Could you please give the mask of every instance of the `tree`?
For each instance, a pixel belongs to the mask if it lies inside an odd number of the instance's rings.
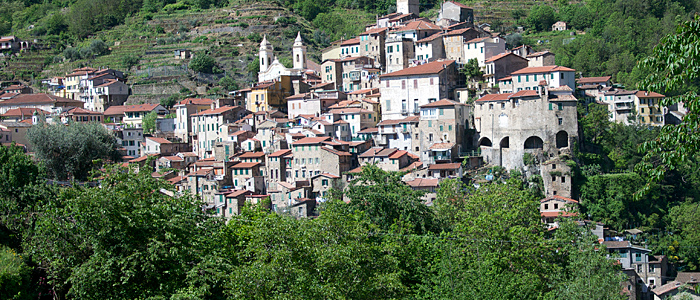
[[[101,188],[94,188],[77,186],[64,189],[58,198],[47,204],[36,217],[35,226],[24,245],[34,256],[40,267],[48,270],[49,283],[53,285],[58,299],[65,299],[67,295],[76,299],[156,299],[169,298],[187,286],[187,272],[200,263],[217,239],[223,220],[202,212],[202,203],[189,196],[173,197],[164,194],[159,190],[172,190],[172,185],[162,180],[152,178],[148,169],[136,174],[120,167],[110,166],[101,175]]]
[[[116,139],[110,131],[98,123],[89,123],[71,122],[67,124],[50,124],[42,123],[34,126],[27,132],[27,137],[37,156],[46,167],[47,172],[50,177],[61,180],[71,179],[80,180],[85,180],[92,169],[100,166],[94,160],[108,160],[116,162],[121,158],[117,148]]]
[[[529,26],[537,31],[546,31],[550,30],[552,25],[556,22],[556,18],[554,9],[550,6],[546,4],[536,5],[532,7],[526,19],[526,22]]]
[[[142,126],[145,134],[146,133],[153,133],[157,130],[156,126],[157,114],[155,111],[151,111],[143,117]]]
[[[233,91],[238,89],[238,86],[234,79],[229,76],[226,76],[219,80],[218,84],[228,91]]]
[[[396,172],[387,172],[374,165],[365,165],[355,179],[350,182],[349,186],[345,192],[345,196],[350,198],[350,208],[366,213],[369,218],[382,229],[387,230],[397,222],[404,222],[413,226],[412,231],[418,233],[424,233],[435,229],[435,215],[421,200],[423,193],[419,191],[415,191],[400,180],[404,173]]]
[[[109,50],[109,46],[103,41],[98,39],[91,41],[89,48],[93,54],[98,55],[96,56],[107,54]]]
[[[637,166],[637,170],[649,175],[649,180],[645,186],[643,192],[648,192],[653,182],[662,180],[668,170],[675,170],[679,165],[688,164],[700,149],[700,98],[697,93],[699,73],[693,70],[700,68],[700,40],[700,15],[696,15],[692,20],[684,22],[677,27],[675,34],[664,37],[654,49],[652,55],[639,63],[640,67],[649,71],[648,76],[640,85],[641,89],[662,93],[670,96],[661,101],[660,107],[682,105],[689,110],[678,126],[667,125],[663,127],[658,138],[643,144],[641,151],[646,154],[642,163]]]
[[[132,68],[134,66],[138,65],[139,61],[140,61],[139,57],[132,55],[126,55],[122,57],[121,61],[123,66],[128,70]]]
[[[247,68],[248,71],[251,75],[256,76],[260,71],[260,63],[259,58],[256,57],[256,58],[248,63]]]
[[[168,109],[173,107],[178,101],[180,98],[178,95],[174,94],[166,98],[163,98],[160,100],[160,104]]]
[[[700,203],[687,201],[670,209],[669,216],[671,220],[671,224],[670,228],[681,235],[681,239],[676,246],[678,249],[679,260],[684,267],[689,271],[696,271],[700,269],[700,255],[697,250],[700,245],[700,221],[697,214],[700,213]]]
[[[212,70],[215,65],[215,60],[211,56],[204,54],[198,54],[191,60],[189,64],[189,68],[196,72],[208,73],[212,73]]]
[[[460,73],[466,77],[464,78],[468,81],[472,80],[476,81],[480,81],[483,77],[483,72],[480,67],[479,68],[478,61],[475,59],[469,59],[467,63],[460,69]]]
[[[36,295],[33,294],[30,288],[30,282],[31,268],[28,267],[21,257],[13,250],[4,246],[0,245],[0,299],[14,299],[18,300],[23,299],[36,299]]]

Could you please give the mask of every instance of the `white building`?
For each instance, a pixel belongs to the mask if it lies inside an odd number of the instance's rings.
[[[419,106],[436,101],[440,99],[449,97],[456,83],[457,70],[455,61],[451,60],[440,60],[394,72],[386,74],[380,76],[380,102],[382,114],[382,120],[391,120],[402,119],[408,116],[416,114],[420,112]]]
[[[473,39],[466,42],[464,46],[465,55],[464,55],[466,63],[471,59],[477,59],[480,67],[484,67],[485,61],[493,56],[497,55],[501,53],[505,52],[505,41],[503,38],[497,37],[485,37]]]
[[[184,142],[188,142],[190,139],[189,133],[193,132],[191,124],[191,115],[201,112],[210,108],[214,100],[203,98],[187,98],[177,103],[174,107],[176,111],[175,129],[174,132],[175,136]]]
[[[556,88],[564,85],[569,87],[574,91],[576,87],[575,82],[575,70],[570,68],[559,66],[545,66],[541,67],[529,67],[511,73],[512,81],[513,82],[512,91],[515,92],[523,90],[537,90],[541,81],[545,81],[545,85],[551,88]]]

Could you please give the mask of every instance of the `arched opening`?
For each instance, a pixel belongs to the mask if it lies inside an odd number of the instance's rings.
[[[503,148],[509,148],[509,137],[504,137],[500,142],[500,147]]]
[[[531,136],[525,140],[524,147],[526,149],[543,149],[543,140],[540,138],[536,136]]]
[[[478,147],[479,146],[483,146],[492,147],[492,144],[491,140],[485,137],[479,141]]]
[[[556,147],[559,148],[564,148],[569,146],[569,137],[567,132],[565,131],[559,131],[556,135]]]

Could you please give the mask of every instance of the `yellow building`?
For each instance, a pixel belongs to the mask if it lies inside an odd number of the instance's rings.
[[[638,122],[640,125],[659,126],[664,126],[664,112],[665,108],[660,106],[660,101],[666,97],[659,93],[643,91],[637,91],[634,98],[635,102],[636,113],[638,117]]]
[[[247,102],[247,109],[252,112],[266,111],[271,110],[277,110],[286,111],[287,103],[285,99],[293,94],[293,88],[290,76],[280,76],[279,81],[271,81],[259,83],[251,88],[250,101]]]

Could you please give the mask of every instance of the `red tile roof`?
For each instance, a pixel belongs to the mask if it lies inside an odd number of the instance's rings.
[[[16,109],[12,109],[8,110],[5,114],[2,114],[2,117],[15,117],[24,116],[31,117],[34,113],[35,111],[41,114],[47,115],[51,113],[50,112],[37,108],[14,108]]]
[[[434,40],[444,35],[443,34],[439,32],[424,38],[417,41],[415,42],[418,43],[426,43]]]
[[[202,98],[187,98],[178,102],[177,105],[210,105],[214,102],[213,101],[212,99]]]
[[[475,30],[471,28],[461,28],[463,29],[458,29],[449,31],[443,35],[446,36],[461,35],[470,30]]]
[[[12,106],[20,104],[54,104],[58,103],[75,104],[69,106],[76,106],[81,107],[85,104],[82,101],[65,98],[43,93],[37,94],[21,94],[17,95],[12,98],[0,102],[0,106]]]
[[[447,149],[451,149],[456,145],[453,143],[434,143],[430,148],[430,150],[436,150]]]
[[[398,32],[414,30],[440,30],[442,29],[438,26],[432,23],[421,20],[417,20],[419,21],[414,21],[410,22],[404,26],[395,29],[393,32]]]
[[[102,113],[94,111],[92,111],[77,107],[73,108],[72,108],[66,111],[66,113],[76,115],[102,115]]]
[[[512,53],[513,52],[509,52],[507,53],[503,53],[493,56],[485,61],[486,63],[493,62],[497,60],[501,59],[507,56],[512,55],[522,60],[526,61],[528,60],[524,58]]]
[[[438,101],[437,101],[427,104],[420,106],[422,108],[437,107],[444,106],[448,106],[463,105],[463,104],[452,100],[446,99],[442,99]]]
[[[224,113],[225,112],[238,108],[238,106],[224,106],[214,109],[208,109],[192,115],[193,116],[194,116],[215,115]]]
[[[111,115],[123,115],[126,110],[126,106],[120,105],[122,106],[111,106],[107,108],[104,112],[104,115],[108,116]]]
[[[431,170],[451,170],[458,169],[462,166],[461,165],[460,163],[445,163],[441,164],[434,164],[430,165],[428,169]]]
[[[368,30],[360,34],[361,35],[369,35],[381,33],[389,29],[386,27],[382,27],[384,28],[376,28]]]
[[[274,152],[269,155],[271,157],[277,157],[284,156],[291,153],[293,151],[290,149],[285,149],[281,150]]]
[[[578,214],[576,213],[564,211],[548,211],[546,212],[542,212],[539,214],[543,217],[555,217],[559,216],[566,217],[577,216]]]
[[[173,161],[184,161],[184,159],[178,156],[175,155],[171,156],[165,156],[160,158],[163,159]]]
[[[230,167],[230,168],[239,169],[247,169],[252,168],[261,164],[258,162],[240,162],[236,164]]]
[[[360,42],[359,36],[351,39],[343,41],[341,44],[341,46],[352,45],[359,44]]]
[[[319,144],[330,139],[330,137],[306,137],[292,143],[292,145],[302,145],[315,144]]]
[[[456,62],[453,60],[444,60],[442,61],[435,61],[431,62],[421,65],[413,67],[408,68],[401,70],[386,74],[380,75],[380,78],[392,77],[403,76],[420,75],[431,74],[438,74],[448,67],[454,64]]]
[[[491,37],[482,37],[478,38],[475,38],[471,40],[464,42],[467,43],[478,43],[490,38]]]
[[[406,156],[408,152],[404,150],[400,150],[395,152],[389,156],[389,159],[398,159],[404,156],[405,154]]]
[[[601,77],[583,77],[576,79],[576,82],[580,84],[602,83],[604,83],[610,80],[611,78],[611,76],[605,76]]]
[[[653,92],[641,91],[637,91],[636,96],[639,98],[664,98],[665,96],[661,94]]]
[[[238,156],[238,158],[260,158],[265,156],[265,153],[263,152],[244,152],[244,153]]]
[[[163,138],[151,137],[146,137],[146,139],[148,139],[160,144],[167,144],[172,143],[172,142],[168,140]]]
[[[326,147],[322,147],[322,149],[326,151],[336,155],[339,156],[351,156],[351,154],[347,152],[335,150],[336,149],[331,149]]]
[[[404,182],[408,185],[412,187],[438,187],[440,181],[436,178],[427,179],[423,178],[417,178],[415,179],[410,181]]]
[[[125,112],[150,112],[154,110],[161,105],[157,104],[141,104],[139,105],[129,105],[125,106],[126,108]]]
[[[510,74],[513,75],[523,74],[544,73],[548,73],[558,71],[574,71],[576,70],[570,68],[559,66],[544,66],[540,67],[530,67],[519,70],[512,73]]]

